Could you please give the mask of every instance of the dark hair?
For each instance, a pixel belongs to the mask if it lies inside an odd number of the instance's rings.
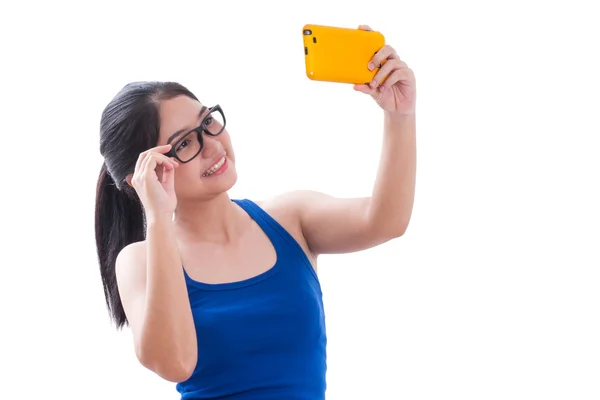
[[[157,145],[159,136],[159,108],[160,101],[183,95],[198,100],[187,88],[175,82],[134,82],[124,86],[103,111],[100,124],[100,152],[104,159],[97,183],[95,213],[95,227],[96,243],[105,298],[110,317],[119,329],[128,323],[120,298],[116,281],[115,264],[117,256],[122,249],[128,245],[145,239],[145,218],[142,205],[135,191],[124,181],[127,175],[133,173],[137,159],[140,153]]]

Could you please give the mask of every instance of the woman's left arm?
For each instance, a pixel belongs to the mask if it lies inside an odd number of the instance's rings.
[[[372,195],[366,198],[344,199],[335,198],[318,192],[302,191],[291,193],[289,198],[297,211],[303,234],[311,251],[316,254],[345,253],[367,249],[403,235],[407,228],[411,217],[414,202],[416,167],[416,130],[415,111],[416,91],[414,74],[390,46],[385,45],[372,59],[370,65],[373,69],[382,64],[370,85],[354,85],[355,90],[370,95],[383,110],[384,118],[384,127],[381,157]],[[359,28],[370,30],[366,25]]]

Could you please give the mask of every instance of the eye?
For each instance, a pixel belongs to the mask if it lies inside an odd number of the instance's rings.
[[[214,122],[214,120],[212,116],[208,116],[205,120],[205,126],[209,126],[210,125]]]
[[[190,141],[189,139],[185,139],[177,148],[176,151],[178,152],[184,149],[189,145]]]

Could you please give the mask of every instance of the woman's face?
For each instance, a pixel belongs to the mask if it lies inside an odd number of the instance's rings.
[[[184,163],[177,160],[180,164],[175,171],[175,191],[179,200],[192,199],[209,199],[229,190],[236,183],[235,159],[229,134],[223,127],[221,114],[216,111],[212,113],[208,107],[186,96],[178,96],[168,100],[161,101],[159,108],[160,120],[160,128],[158,145],[171,144],[179,157],[184,161],[191,160]],[[197,130],[186,136],[190,131],[201,126],[205,126],[202,136],[200,140]],[[218,134],[212,137],[207,131]]]

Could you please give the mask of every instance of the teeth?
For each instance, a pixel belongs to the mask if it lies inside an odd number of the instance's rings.
[[[214,165],[205,172],[202,176],[204,177],[209,176],[216,172],[219,168],[221,168],[224,163],[226,159],[225,155],[221,160],[220,160]]]

